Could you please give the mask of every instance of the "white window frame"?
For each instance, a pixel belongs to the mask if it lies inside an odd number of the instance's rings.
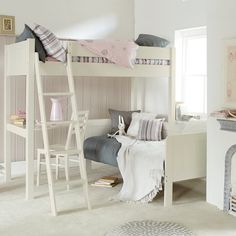
[[[186,100],[185,95],[185,85],[186,77],[190,74],[187,74],[186,63],[186,46],[187,42],[189,39],[200,38],[207,38],[207,29],[204,25],[204,27],[200,27],[182,30],[179,30],[175,32],[175,36],[176,58],[176,101],[180,102],[184,102]],[[207,74],[191,74],[191,76],[199,76],[204,77],[205,82],[204,85],[204,92],[205,96],[204,97],[203,108],[204,112],[202,113],[196,112],[194,113],[192,112],[193,115],[201,115],[205,116],[207,112]]]

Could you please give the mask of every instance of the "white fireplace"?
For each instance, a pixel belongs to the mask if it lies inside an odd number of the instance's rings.
[[[224,160],[224,197],[223,210],[235,216],[236,216],[236,138],[235,140],[235,144],[232,145],[226,150]],[[218,120],[220,124],[220,129],[225,132],[226,131],[230,133],[235,132],[236,132],[236,121],[234,120],[222,119],[218,119]]]
[[[226,211],[235,216],[236,216],[236,144],[234,145],[232,145],[227,151],[225,157],[225,167],[224,186],[224,211]]]
[[[208,144],[211,148],[208,149],[207,158],[207,202],[216,206],[221,210],[229,210],[230,204],[230,200],[231,196],[236,196],[236,132],[230,131],[229,129],[225,130],[220,128],[220,125],[216,118],[210,117],[208,121]],[[235,128],[236,126],[236,122],[234,122]],[[227,178],[225,177],[227,172]]]

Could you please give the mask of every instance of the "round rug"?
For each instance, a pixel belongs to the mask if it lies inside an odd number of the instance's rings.
[[[176,223],[170,222],[161,222],[151,221],[145,220],[147,221],[137,221],[129,222],[123,225],[116,227],[109,232],[104,235],[106,236],[194,236],[194,234],[187,228],[182,225]]]

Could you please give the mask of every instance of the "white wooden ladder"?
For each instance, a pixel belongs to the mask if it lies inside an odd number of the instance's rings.
[[[65,154],[72,155],[79,155],[80,161],[80,170],[84,193],[87,204],[88,209],[91,209],[88,192],[88,183],[83,150],[83,145],[81,140],[80,131],[80,127],[77,106],[72,69],[72,57],[68,52],[67,56],[67,60],[66,67],[69,91],[70,92],[52,93],[44,93],[43,90],[41,71],[41,68],[39,60],[38,53],[35,53],[35,68],[37,87],[40,113],[42,130],[43,138],[43,142],[45,153],[45,157],[47,177],[48,183],[50,200],[51,206],[51,211],[53,215],[57,215],[57,212],[55,196],[53,185],[52,171],[51,170],[50,159],[51,155]],[[47,121],[46,117],[45,106],[45,96],[68,96],[70,97],[73,119],[66,121]],[[75,133],[76,144],[76,148],[70,149],[66,144],[64,149],[57,150],[49,145],[48,127],[53,125],[53,127],[65,125],[70,127],[73,125]]]

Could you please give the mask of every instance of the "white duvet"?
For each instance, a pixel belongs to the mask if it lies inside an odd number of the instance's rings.
[[[137,201],[146,203],[152,201],[158,192],[163,188],[161,183],[164,172],[163,166],[165,157],[165,140],[161,141],[141,141],[125,136],[116,136],[117,141],[122,144],[117,157],[118,164],[121,174],[123,178],[123,185],[121,190],[118,195],[118,199],[124,201]]]

